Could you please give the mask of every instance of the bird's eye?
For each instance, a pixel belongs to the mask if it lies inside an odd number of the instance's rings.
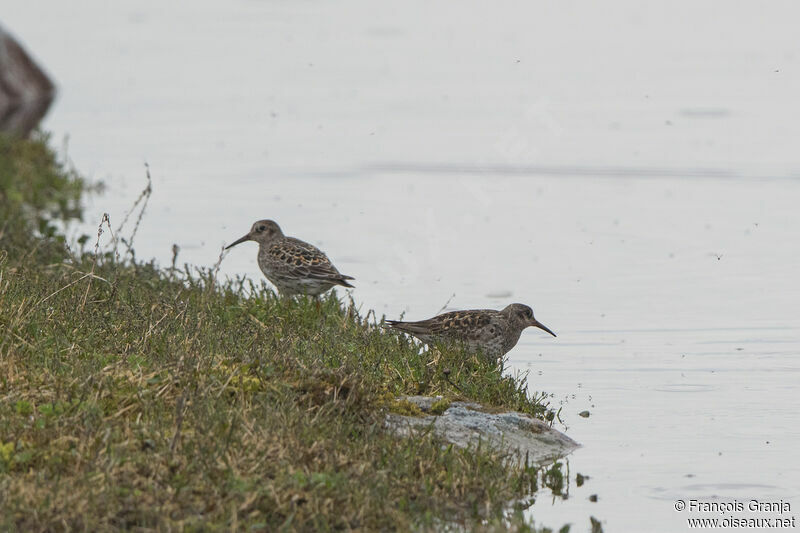
[[[529,308],[525,310],[525,314],[527,318],[532,318],[533,314],[531,309]]]
[[[262,232],[267,228],[263,225],[262,225],[257,228],[257,231]]]

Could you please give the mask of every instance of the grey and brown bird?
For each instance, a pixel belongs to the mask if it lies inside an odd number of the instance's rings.
[[[390,321],[385,322],[391,328],[414,336],[427,344],[436,344],[459,345],[470,353],[479,353],[491,361],[501,358],[517,344],[523,330],[530,326],[540,328],[555,337],[555,333],[534,318],[532,308],[523,304],[515,303],[509,305],[500,311],[485,309],[456,311],[441,314],[429,319],[414,322]]]
[[[353,288],[348,281],[355,278],[340,273],[323,252],[314,246],[299,239],[285,236],[277,223],[271,220],[259,220],[253,224],[248,233],[225,248],[229,249],[245,241],[256,241],[259,245],[257,261],[262,272],[276,287],[283,297],[302,294],[316,297],[336,285]]]

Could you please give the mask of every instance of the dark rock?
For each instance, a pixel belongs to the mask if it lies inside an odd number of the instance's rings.
[[[26,137],[46,113],[56,93],[55,86],[46,74],[31,58],[14,38],[0,26],[0,132]]]

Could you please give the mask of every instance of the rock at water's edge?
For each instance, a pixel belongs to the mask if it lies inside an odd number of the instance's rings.
[[[434,432],[443,439],[461,447],[479,442],[511,451],[522,461],[527,457],[530,463],[544,463],[566,456],[581,445],[541,420],[519,412],[488,413],[483,411],[481,406],[475,403],[453,402],[441,415],[420,417],[406,416],[390,413],[385,420],[386,426],[397,434],[405,437],[412,436],[415,431],[433,427]],[[432,405],[442,398],[419,396],[409,396],[401,398],[416,405],[424,412],[430,411]]]

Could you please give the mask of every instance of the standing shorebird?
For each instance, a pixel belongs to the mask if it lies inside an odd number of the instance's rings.
[[[341,274],[322,251],[310,244],[298,239],[285,236],[277,223],[271,220],[259,220],[253,224],[249,233],[227,246],[226,250],[245,241],[254,241],[259,243],[258,264],[262,272],[276,287],[283,296],[302,294],[317,296],[335,286],[354,287],[346,280],[353,280],[353,277]]]
[[[523,330],[530,326],[537,327],[556,337],[552,331],[535,319],[531,308],[525,304],[513,303],[500,311],[492,310],[467,310],[444,313],[429,319],[415,322],[387,321],[388,326],[394,329],[414,336],[427,344],[454,344],[462,346],[470,353],[480,353],[488,359],[495,361],[502,357],[516,345]]]

